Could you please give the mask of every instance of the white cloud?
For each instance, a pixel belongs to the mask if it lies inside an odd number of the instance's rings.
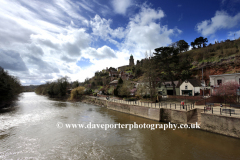
[[[125,15],[127,10],[132,4],[132,0],[113,0],[112,3],[115,13]]]
[[[108,46],[105,45],[103,46],[102,47],[97,49],[89,47],[89,48],[84,51],[84,55],[82,56],[92,59],[99,59],[97,60],[104,59],[108,59],[117,58],[115,54],[115,51]]]
[[[110,25],[112,22],[112,20],[110,19],[106,20],[105,18],[102,18],[98,15],[97,15],[90,21],[90,25],[92,28],[93,32],[92,34],[100,37],[104,40],[109,40],[111,38],[116,38],[120,39],[124,38],[125,34],[124,32],[124,28],[120,27],[119,27],[115,29],[111,29]]]
[[[202,21],[202,22],[197,24],[196,27],[197,31],[203,35],[203,36],[207,36],[213,34],[218,30],[223,29],[227,29],[232,28],[239,24],[240,20],[240,13],[239,13],[234,16],[230,16],[227,12],[223,11],[216,11],[216,13],[214,17],[209,20]]]
[[[136,54],[143,53],[147,50],[154,49],[161,46],[165,46],[168,44],[172,43],[170,36],[173,36],[182,32],[180,30],[176,28],[172,29],[168,29],[168,25],[162,25],[161,26],[160,21],[164,16],[164,12],[161,10],[155,10],[145,5],[144,4],[141,8],[140,12],[130,19],[130,21],[127,27],[127,33],[124,44],[121,46],[124,48],[131,51],[134,51]]]
[[[158,10],[157,11],[145,5],[144,4],[141,8],[141,9],[140,13],[136,14],[133,18],[129,19],[134,23],[140,25],[147,25],[151,23],[157,21],[155,20],[159,20],[164,17],[164,12],[161,10],[160,9]]]
[[[127,50],[134,54],[137,58],[143,54],[147,50],[154,49],[161,46],[165,46],[173,42],[170,37],[182,32],[178,28],[168,29],[168,26],[160,24],[160,20],[164,17],[164,12],[161,10],[155,10],[151,8],[144,4],[141,8],[139,13],[130,18],[127,26],[125,29],[121,27],[114,29],[112,29],[110,25],[113,21],[110,19],[101,18],[98,14],[90,21],[90,25],[93,31],[93,35],[97,36],[103,39],[103,40],[107,40],[111,43],[116,45],[121,50]],[[124,40],[121,44],[115,40],[116,38]]]
[[[87,1],[77,3],[69,0],[52,0],[51,2],[38,0],[27,2],[23,0],[16,1],[12,0],[2,0],[0,3],[0,35],[5,38],[0,40],[0,51],[1,57],[0,62],[3,67],[9,70],[11,74],[18,76],[23,84],[33,84],[45,82],[49,80],[53,80],[65,75],[69,76],[72,80],[78,80],[82,81],[87,77],[92,77],[95,71],[103,69],[107,67],[117,67],[129,64],[129,55],[133,53],[135,61],[144,57],[145,51],[172,43],[171,37],[182,32],[176,28],[170,28],[160,23],[161,19],[165,16],[161,9],[156,10],[149,7],[145,4],[140,8],[140,12],[132,16],[129,20],[126,28],[120,27],[114,28],[110,27],[114,20],[102,18],[97,14],[92,18],[87,19],[81,15],[83,7],[85,11],[96,12],[96,10],[91,10],[93,6],[87,4]],[[88,67],[82,68],[75,64],[82,58],[89,58],[92,65]],[[130,1],[122,1],[118,3],[124,7],[117,12],[124,15],[128,8],[133,3]],[[106,5],[102,5],[95,1],[99,9],[111,10]],[[98,41],[100,37],[102,43],[95,45],[101,47],[93,47]],[[112,44],[118,47],[113,49]],[[32,9],[37,7],[37,10]]]

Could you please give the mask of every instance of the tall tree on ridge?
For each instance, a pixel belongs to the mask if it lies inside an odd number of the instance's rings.
[[[177,47],[179,48],[180,53],[183,51],[187,51],[189,47],[188,43],[187,42],[183,40],[179,40],[177,43]]]

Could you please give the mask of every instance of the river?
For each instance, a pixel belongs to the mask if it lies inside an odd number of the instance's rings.
[[[174,159],[206,159],[231,159],[233,160],[240,159],[240,140],[238,139],[199,130],[191,129],[178,129],[174,130],[170,129],[165,130],[161,129],[152,130],[148,129],[110,129],[106,130],[100,129],[58,128],[58,123],[67,124],[71,124],[75,123],[82,124],[115,124],[132,124],[134,123],[141,124],[145,123],[152,124],[162,123],[130,115],[107,109],[103,107],[96,106],[79,102],[74,103],[50,99],[44,96],[40,96],[33,93],[24,93],[17,103],[15,108],[11,112],[0,113],[0,159],[82,159],[105,160],[114,159],[119,160],[144,159],[165,159],[169,160]]]

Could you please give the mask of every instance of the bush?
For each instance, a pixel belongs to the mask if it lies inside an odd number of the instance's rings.
[[[78,98],[79,94],[81,97],[84,93],[85,87],[81,86],[80,86],[76,88],[71,91],[70,101],[71,100]]]

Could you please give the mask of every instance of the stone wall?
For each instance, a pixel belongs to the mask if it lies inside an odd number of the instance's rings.
[[[224,99],[220,97],[215,97],[213,96],[208,98],[206,99],[207,100],[203,99],[200,101],[195,102],[196,105],[205,105],[205,100],[207,104],[208,103],[224,103]]]
[[[100,106],[104,106],[110,109],[126,113],[142,117],[158,121],[164,122],[179,123],[183,124],[188,122],[188,120],[190,120],[196,109],[190,111],[169,109],[170,108],[158,108],[144,107],[142,106],[125,104],[113,102],[95,98],[87,98],[82,101],[86,103],[95,104]]]
[[[109,101],[108,102],[107,108],[110,109],[126,113],[142,117],[154,120],[160,121],[160,109],[153,108],[149,108],[140,106],[124,104],[120,103],[117,103]]]
[[[240,120],[239,118],[226,116],[221,115],[217,115],[206,113],[201,113],[201,129],[204,130],[212,132],[221,134],[238,138],[240,138]]]
[[[186,124],[192,117],[195,112],[196,109],[188,111],[182,110],[174,110],[166,108],[151,108],[134,105],[123,104],[112,102],[109,101],[107,107],[107,108],[118,111],[134,115],[146,118],[163,122],[167,122],[176,123]]]

